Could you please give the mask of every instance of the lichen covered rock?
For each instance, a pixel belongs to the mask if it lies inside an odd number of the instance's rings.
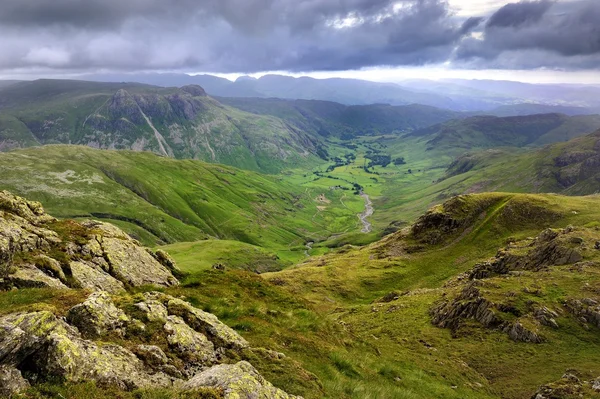
[[[179,284],[171,271],[177,271],[175,263],[164,251],[153,252],[143,247],[117,227],[106,223],[92,221],[78,222],[65,220],[59,221],[46,214],[39,203],[27,201],[2,190],[0,194],[0,257],[7,266],[2,272],[0,289],[25,288],[81,288],[106,291],[116,293],[130,287],[145,285],[170,286]]]
[[[1,365],[0,368],[0,397],[9,397],[22,391],[30,387],[30,385],[28,381],[24,379],[20,371],[12,366]]]
[[[169,301],[167,306],[169,314],[179,316],[189,325],[197,331],[202,333],[208,337],[217,347],[222,347],[234,349],[243,349],[249,346],[248,342],[232,329],[218,320],[218,318],[212,314],[203,311],[194,307],[188,303],[178,299],[174,298]]]
[[[81,261],[75,261],[70,263],[70,267],[73,281],[81,288],[92,290],[100,290],[112,293],[116,293],[124,291],[125,287],[123,283],[102,270],[99,266],[89,262]]]
[[[177,316],[169,316],[167,321],[164,326],[164,329],[167,334],[167,340],[172,350],[183,358],[186,363],[194,366],[199,365],[209,365],[216,362],[216,357],[213,343],[208,340],[206,336],[196,331],[186,324],[182,319]]]
[[[90,295],[86,301],[71,308],[67,315],[67,321],[72,325],[77,327],[84,337],[89,338],[98,338],[112,332],[122,335],[126,325],[130,322],[130,318],[121,310],[115,306],[110,296],[107,292],[100,291]]]
[[[201,387],[217,387],[223,390],[225,399],[300,399],[300,397],[290,395],[274,386],[263,378],[253,366],[247,362],[243,361],[236,364],[224,364],[213,367],[197,375],[182,385],[182,389],[191,390]]]

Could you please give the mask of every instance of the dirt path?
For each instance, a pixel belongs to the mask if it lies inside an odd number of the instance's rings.
[[[370,199],[368,195],[361,191],[360,196],[364,198],[365,202],[365,210],[361,213],[358,216],[360,220],[363,225],[361,232],[366,233],[370,233],[372,230],[372,224],[366,219],[371,216],[372,216],[374,212],[374,208]]]

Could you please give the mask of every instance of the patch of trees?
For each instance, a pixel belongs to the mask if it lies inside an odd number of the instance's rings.
[[[401,165],[406,164],[405,158],[403,157],[398,157],[393,160],[394,165]]]
[[[367,166],[369,168],[379,165],[379,166],[386,167],[391,163],[391,155],[368,153],[364,157],[370,160],[370,161]]]

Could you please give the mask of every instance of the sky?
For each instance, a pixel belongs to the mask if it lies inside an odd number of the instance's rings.
[[[210,73],[232,78],[246,74],[257,76],[274,72],[296,76],[331,77],[335,76],[385,81],[419,78],[469,78],[515,80],[538,82],[600,83],[600,0],[542,0],[510,2],[501,0],[145,0],[1,0],[0,8],[0,78],[74,77],[107,72],[131,73],[158,72]]]

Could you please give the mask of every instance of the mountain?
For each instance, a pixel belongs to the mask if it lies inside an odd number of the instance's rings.
[[[317,79],[306,77],[297,78],[279,75],[266,75],[258,79],[242,77],[233,82],[226,79],[208,75],[144,74],[134,75],[96,75],[84,76],[85,79],[104,82],[121,81],[146,83],[165,87],[195,84],[204,87],[210,95],[224,97],[253,97],[316,100],[330,101],[350,105],[381,103],[394,105],[421,104],[450,109],[463,109],[451,99],[432,92],[424,93],[407,89],[392,83],[382,83],[353,79]]]
[[[295,128],[276,118],[245,113],[225,106],[209,97],[200,86],[185,86],[181,88],[161,88],[137,84],[50,80],[42,80],[31,82],[22,82],[0,89],[0,148],[5,149],[44,144],[81,144],[104,149],[128,149],[152,151],[167,157],[200,159],[228,164],[248,169],[274,173],[283,168],[316,161],[320,146],[319,140]]]
[[[491,150],[484,152],[477,152],[459,157],[448,169],[445,178],[438,184],[454,187],[454,193],[461,192],[484,191],[489,189],[525,192],[553,192],[570,195],[588,195],[600,192],[600,129],[592,134],[576,138],[564,143],[557,143],[540,149],[527,151],[522,153],[508,153],[503,151]]]
[[[535,84],[511,81],[489,80],[477,80],[449,79],[443,81],[454,85],[458,85],[472,89],[495,93],[499,95],[556,105],[563,105],[600,108],[600,87],[589,85],[563,84]]]
[[[534,115],[509,117],[479,116],[458,120],[454,120],[412,132],[410,135],[427,139],[428,149],[435,149],[446,148],[455,152],[461,150],[469,150],[475,148],[490,148],[506,146],[520,147],[525,146],[537,146],[559,141],[566,141],[594,130],[600,127],[600,115],[570,116],[559,114],[539,114]]]
[[[416,104],[401,106],[393,106],[385,104],[379,104],[348,106],[338,103],[313,100],[289,100],[273,98],[266,99],[256,98],[231,98],[217,97],[220,102],[247,112],[260,115],[270,115],[284,120],[296,126],[300,129],[324,137],[335,137],[349,139],[356,136],[381,135],[410,131],[453,119],[465,117],[461,113],[429,106]]]
[[[599,88],[588,85],[532,84],[504,81],[463,80],[459,79],[445,80],[408,79],[393,83],[384,83],[353,79],[315,79],[307,77],[293,77],[277,75],[267,75],[257,79],[243,76],[235,81],[210,75],[198,75],[146,73],[148,74],[110,74],[88,75],[81,78],[89,80],[107,82],[136,82],[165,87],[192,85],[201,85],[211,96],[230,97],[246,97],[298,99],[331,101],[349,105],[364,105],[378,103],[397,105],[406,105],[416,103],[465,112],[483,112],[500,116],[510,116],[523,115],[531,107],[538,113],[588,114],[600,112]]]
[[[599,112],[600,108],[591,108],[571,106],[541,104],[527,103],[523,103],[521,104],[504,105],[485,112],[485,114],[501,117],[516,116],[524,116],[536,114],[541,114],[558,113],[568,115],[570,116],[595,114]]]

